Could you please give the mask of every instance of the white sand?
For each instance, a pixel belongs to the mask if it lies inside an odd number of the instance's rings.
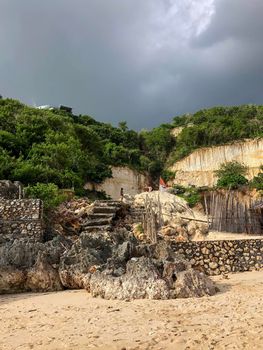
[[[263,349],[263,271],[231,275],[229,280],[215,277],[222,291],[215,296],[197,299],[158,301],[142,300],[130,302],[108,301],[100,299],[93,299],[84,291],[69,291],[54,293],[0,296],[0,350],[7,350],[44,349],[42,350],[83,349],[150,349],[178,350],[183,349],[250,349]]]

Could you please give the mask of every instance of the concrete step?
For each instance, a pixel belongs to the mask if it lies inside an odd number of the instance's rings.
[[[112,217],[108,218],[97,218],[89,220],[87,220],[83,223],[83,227],[86,228],[88,226],[96,226],[107,225],[111,224],[112,220]]]
[[[99,218],[103,219],[106,218],[104,219],[108,218],[109,219],[114,217],[115,216],[111,213],[92,213],[94,214],[90,214],[86,217],[89,219],[101,219]]]
[[[102,231],[100,232],[109,231],[111,230],[111,225],[102,225],[98,226],[86,226],[83,230],[83,232]]]
[[[93,213],[110,213],[115,214],[118,208],[111,206],[94,206],[93,211]]]
[[[103,206],[101,207],[109,206],[120,207],[124,204],[123,203],[119,201],[104,200],[102,201],[95,201],[94,204],[96,206]]]

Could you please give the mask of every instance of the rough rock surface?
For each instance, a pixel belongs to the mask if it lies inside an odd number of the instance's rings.
[[[25,289],[37,292],[50,291],[55,291],[64,290],[61,282],[59,276],[57,269],[52,266],[48,261],[48,257],[47,257],[46,253],[40,252],[38,255],[37,260],[35,264],[32,269],[30,269],[27,273],[25,285]]]
[[[102,272],[98,271],[90,275],[89,286],[89,290],[94,297],[100,296],[106,299],[119,299],[123,300],[130,299],[166,299],[180,297],[198,297],[206,295],[212,295],[216,293],[216,289],[212,281],[205,275],[191,269],[190,264],[174,253],[165,242],[155,245],[140,245],[135,248],[135,255],[143,255],[138,257],[133,257],[127,261],[126,270],[122,275],[116,276],[107,268]]]
[[[170,248],[169,244],[162,240],[155,244],[142,243],[135,238],[128,226],[117,225],[115,220],[109,230],[103,230],[105,218],[101,219],[103,213],[94,210],[101,209],[108,215],[120,207],[118,202],[113,208],[113,201],[105,203],[101,201],[100,205],[94,205],[92,214],[89,213],[90,205],[85,202],[85,209],[83,213],[78,206],[69,209],[73,214],[67,219],[67,229],[64,229],[63,234],[53,231],[52,235],[46,237],[47,242],[43,243],[33,237],[10,237],[6,239],[4,235],[0,236],[0,293],[57,291],[66,288],[76,289],[84,288],[91,292],[93,296],[99,296],[109,299],[137,299],[141,298],[158,299],[174,298],[180,295],[198,296],[214,294],[213,285],[197,272],[189,270],[191,266]],[[172,229],[177,230],[181,236],[187,235],[186,223],[182,226],[178,225]],[[103,225],[91,230],[90,222],[86,220],[92,220]],[[176,204],[179,211],[182,210],[183,203]],[[69,235],[64,236],[67,231]]]
[[[197,240],[204,239],[208,233],[208,225],[206,221],[207,220],[203,213],[198,210],[194,210],[190,208],[185,200],[180,197],[168,192],[153,191],[151,192],[145,192],[135,196],[134,202],[134,206],[138,208],[144,205],[147,198],[150,202],[154,212],[158,213],[161,204],[161,211],[163,223],[164,224],[159,233],[162,236],[167,240],[172,240],[178,242],[185,242],[191,240]],[[136,228],[138,226],[138,222],[134,229],[134,234],[139,237],[140,234]]]
[[[141,299],[145,298],[150,299],[169,299],[169,289],[167,284],[161,277],[160,273],[151,259],[144,257],[140,258],[132,258],[127,264],[126,269],[126,273],[119,277],[115,277],[104,273],[97,272],[91,276],[90,285],[90,290],[93,297],[100,296],[106,299],[119,299],[123,300],[128,299]]]
[[[57,271],[60,258],[64,251],[69,248],[70,242],[67,240],[60,237],[44,244],[31,240],[23,239],[5,242],[0,245],[0,293],[12,293],[30,291],[45,291],[60,290],[63,288]]]
[[[216,294],[217,290],[211,279],[210,279],[204,274],[200,272],[196,271],[192,269],[190,269],[183,271],[179,272],[176,276],[177,278],[174,284],[174,298],[178,298],[201,297],[207,295],[212,295]]]
[[[79,238],[65,254],[61,257],[59,269],[59,274],[63,285],[68,288],[89,288],[89,273],[104,269],[107,263],[107,268],[111,269],[112,273],[118,274],[123,272],[123,265],[130,256],[129,249],[131,249],[132,241],[132,237],[130,237],[131,241],[127,240],[129,235],[126,231],[114,232],[116,233],[104,232],[83,232]]]
[[[160,201],[162,208],[163,219],[169,222],[174,215],[174,213],[179,213],[188,212],[192,216],[192,212],[187,203],[183,198],[167,192],[154,191],[150,192],[144,192],[139,194],[135,196],[134,204],[137,206],[143,206],[147,197],[152,201],[153,210],[158,210],[159,201]]]

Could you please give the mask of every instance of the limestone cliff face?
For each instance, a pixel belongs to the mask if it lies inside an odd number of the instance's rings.
[[[84,188],[90,189],[94,189],[98,191],[103,191],[113,199],[116,200],[120,198],[120,191],[122,187],[125,194],[135,195],[143,191],[148,182],[146,176],[138,172],[127,167],[112,167],[112,178],[107,178],[103,183],[99,184],[93,184],[87,183]]]
[[[176,176],[173,182],[179,184],[186,186],[193,185],[200,187],[201,186],[214,186],[217,180],[214,171],[219,169],[221,164],[235,160],[248,166],[249,170],[248,176],[249,180],[259,173],[259,168],[263,163],[263,138],[259,139],[247,140],[243,142],[238,142],[221,146],[198,149],[183,159],[175,163],[170,169],[176,172]]]

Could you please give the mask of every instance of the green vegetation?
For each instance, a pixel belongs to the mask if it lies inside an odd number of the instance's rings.
[[[162,171],[161,176],[164,180],[166,182],[167,182],[174,179],[176,174],[176,172],[168,170],[169,169],[166,169]]]
[[[165,181],[172,179],[175,174],[167,170],[167,165],[187,155],[195,149],[200,147],[223,144],[232,141],[263,136],[263,106],[217,107],[200,111],[192,115],[186,115],[174,118],[172,124],[163,124],[149,131],[143,130],[138,133],[129,129],[125,121],[120,122],[118,127],[97,121],[87,115],[75,115],[58,109],[50,110],[41,110],[23,105],[18,101],[10,99],[0,99],[0,179],[21,180],[28,188],[28,193],[33,196],[41,190],[43,196],[53,191],[54,197],[59,196],[59,189],[66,188],[74,188],[76,193],[83,194],[83,184],[88,181],[99,183],[111,175],[111,166],[127,166],[142,172],[147,171],[155,181],[161,174]],[[235,167],[231,169],[221,169],[226,173],[220,175],[219,187],[226,187],[246,184],[245,174]],[[190,203],[194,203],[198,198],[198,193],[193,189],[184,191],[184,196]],[[261,174],[250,184],[256,188],[262,188],[262,175]],[[183,130],[175,139],[171,134],[171,129],[182,126]],[[55,185],[58,192],[55,194],[55,189]]]
[[[27,197],[39,199],[43,200],[45,208],[45,210],[51,209],[56,207],[66,199],[66,195],[65,195],[60,191],[56,185],[51,183],[49,184],[38,183],[35,185],[29,186],[25,189]]]
[[[200,195],[201,190],[199,188],[193,187],[185,187],[181,185],[175,184],[173,186],[173,193],[182,198],[186,200],[186,201],[190,207],[194,207],[195,205],[201,201],[201,193]]]
[[[188,155],[194,150],[198,148],[224,144],[237,140],[249,138],[263,137],[263,106],[249,105],[243,105],[245,106],[227,107],[217,107],[201,110],[191,116],[191,114],[175,117],[172,124],[173,127],[185,127],[176,139],[176,147],[172,152],[170,158],[170,162],[174,162]]]
[[[161,174],[164,168],[168,158],[171,151],[175,145],[175,140],[171,134],[171,125],[166,124],[162,124],[160,127],[152,129],[151,131],[142,131],[140,134],[141,142],[143,153],[141,160],[147,170],[152,176],[157,177]]]
[[[140,133],[128,129],[126,121],[120,122],[117,128],[109,124],[98,122],[91,117],[86,115],[77,116],[58,109],[52,110],[41,110],[26,106],[19,102],[11,99],[0,99],[0,178],[7,178],[11,180],[19,180],[27,186],[33,186],[37,184],[53,184],[60,188],[73,188],[80,194],[86,181],[101,182],[106,178],[111,176],[110,166],[126,166],[139,171],[148,171],[153,176],[158,177],[162,171],[170,150],[173,145],[173,139],[170,134],[171,125],[163,125],[150,131],[144,131]]]
[[[253,179],[250,183],[250,185],[251,187],[256,189],[262,193],[263,191],[263,165],[261,165],[259,174],[253,178]]]
[[[235,161],[233,161],[221,165],[220,169],[215,172],[218,178],[217,185],[217,187],[222,188],[235,189],[243,185],[247,185],[248,181],[245,176],[246,175],[248,170],[246,166],[242,164]]]

